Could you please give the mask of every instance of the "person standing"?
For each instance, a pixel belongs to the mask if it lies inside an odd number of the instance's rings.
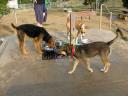
[[[43,22],[46,22],[47,18],[47,9],[45,4],[45,0],[34,0],[34,8],[36,20],[37,22],[37,26],[42,27]]]

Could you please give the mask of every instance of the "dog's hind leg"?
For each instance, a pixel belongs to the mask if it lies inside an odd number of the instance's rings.
[[[107,54],[103,55],[101,55],[101,59],[104,65],[104,68],[100,70],[103,71],[105,73],[107,73],[109,69],[110,65],[109,59]]]
[[[38,45],[39,53],[42,53],[42,49],[41,44],[42,40],[43,39],[39,38]]]
[[[25,35],[21,32],[18,32],[17,36],[19,41],[19,46],[22,53],[22,54],[27,55],[28,54],[24,46],[24,39]]]
[[[79,62],[79,60],[74,57],[75,61],[74,60],[74,65],[72,70],[67,73],[71,74],[74,73],[75,70]]]

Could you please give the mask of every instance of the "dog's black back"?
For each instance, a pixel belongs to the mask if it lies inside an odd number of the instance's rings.
[[[23,35],[24,33],[28,36],[32,38],[39,37],[39,36],[43,36],[43,38],[42,39],[46,42],[48,42],[49,39],[53,37],[47,32],[47,30],[45,28],[37,26],[33,24],[23,24],[16,27],[13,23],[12,26],[12,27],[20,31],[21,32],[22,32]],[[19,34],[20,34],[21,33],[19,33]]]
[[[46,30],[45,29],[32,24],[24,24],[19,26],[18,25],[17,29],[24,32],[25,33],[30,37],[34,38],[37,37],[42,33],[46,33]]]

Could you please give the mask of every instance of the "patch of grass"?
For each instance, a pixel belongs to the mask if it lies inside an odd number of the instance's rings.
[[[51,24],[45,24],[47,23],[43,24],[43,26],[47,26]]]
[[[128,41],[128,37],[122,37],[123,40]]]

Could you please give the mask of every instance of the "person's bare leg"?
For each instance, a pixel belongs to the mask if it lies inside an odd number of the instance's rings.
[[[37,25],[37,26],[42,27],[42,24],[38,22]]]

